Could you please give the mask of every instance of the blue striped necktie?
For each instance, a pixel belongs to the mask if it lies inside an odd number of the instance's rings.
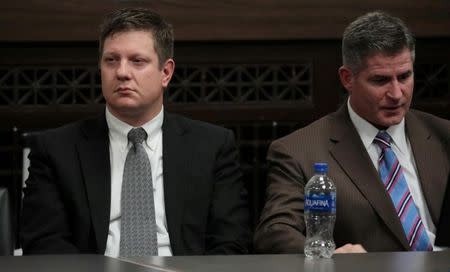
[[[390,196],[402,225],[411,250],[418,251],[428,251],[432,250],[432,245],[431,245],[417,208],[413,200],[410,192],[401,166],[396,156],[391,147],[391,137],[386,131],[380,131],[374,139],[374,143],[378,145],[381,149],[381,154],[378,160],[379,170],[380,176],[386,190]]]

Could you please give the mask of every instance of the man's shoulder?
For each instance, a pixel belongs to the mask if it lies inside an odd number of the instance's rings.
[[[227,129],[220,126],[182,116],[177,114],[165,113],[163,127],[162,126],[163,140],[163,145],[171,145],[170,150],[173,150],[173,146],[201,154],[212,154],[225,147],[235,146],[235,140],[234,135],[230,129]]]
[[[331,127],[336,124],[337,120],[336,117],[336,113],[331,113],[305,126],[294,131],[289,134],[274,141],[275,142],[283,143],[285,144],[310,142],[317,141],[321,139],[329,139]]]
[[[178,114],[165,112],[166,116],[165,121],[169,124],[163,124],[163,127],[168,125],[176,128],[185,132],[196,134],[211,135],[222,135],[230,132],[230,130],[221,126],[203,121],[199,120],[192,119]]]
[[[52,142],[66,142],[79,137],[83,134],[84,131],[88,131],[97,130],[106,125],[105,121],[104,116],[96,116],[85,119],[80,120],[65,124],[59,127],[38,131],[32,133],[34,137],[38,138],[42,138]]]
[[[449,126],[450,124],[450,120],[439,117],[430,113],[414,109],[411,109],[410,111],[410,115],[422,121],[427,122],[431,122],[434,124],[438,124],[444,126]]]
[[[449,136],[450,130],[450,120],[445,119],[429,113],[417,110],[411,109],[409,113],[406,118],[407,118],[407,124],[412,122],[415,126],[417,122],[418,123],[423,126],[427,128],[429,130],[440,133],[447,134],[447,138]]]

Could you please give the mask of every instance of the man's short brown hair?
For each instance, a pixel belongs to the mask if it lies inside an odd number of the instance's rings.
[[[107,15],[106,16],[100,28],[99,45],[99,53],[101,58],[103,51],[104,41],[109,37],[117,33],[137,30],[148,31],[153,33],[155,50],[158,56],[160,69],[168,59],[173,58],[173,27],[168,23],[157,13],[149,9],[141,8],[124,8],[112,12]]]

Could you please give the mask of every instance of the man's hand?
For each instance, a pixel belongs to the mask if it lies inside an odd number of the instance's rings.
[[[352,244],[348,243],[341,247],[337,248],[334,252],[335,254],[344,253],[367,253],[367,251],[359,244]]]

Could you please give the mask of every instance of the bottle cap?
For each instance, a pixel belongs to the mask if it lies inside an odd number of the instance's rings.
[[[319,162],[320,163],[315,163],[314,165],[314,169],[316,173],[327,173],[328,171],[328,165],[327,163]]]

